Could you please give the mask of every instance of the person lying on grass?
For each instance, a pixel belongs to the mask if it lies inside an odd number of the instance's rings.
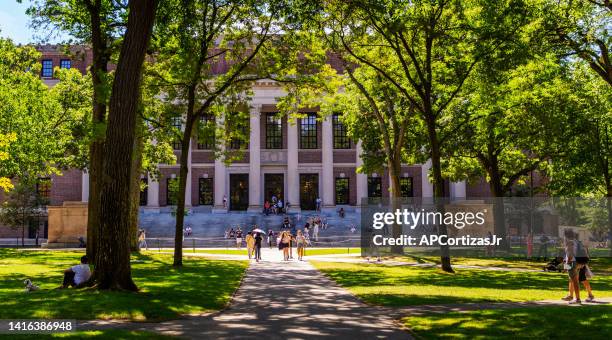
[[[89,267],[88,260],[87,256],[81,256],[81,264],[73,266],[65,271],[64,272],[63,284],[58,288],[62,289],[72,286],[76,288],[80,288],[82,284],[88,281],[91,276],[91,272]]]

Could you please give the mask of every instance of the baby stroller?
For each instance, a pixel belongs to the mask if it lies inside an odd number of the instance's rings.
[[[555,257],[548,263],[544,266],[544,271],[553,272],[553,271],[562,272],[563,270],[563,258],[561,257]]]

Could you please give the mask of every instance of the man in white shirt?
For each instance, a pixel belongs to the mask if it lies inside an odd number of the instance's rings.
[[[81,256],[81,264],[72,267],[68,269],[64,272],[64,277],[62,286],[59,288],[66,288],[70,286],[77,288],[82,284],[88,281],[91,276],[91,272],[88,264],[88,260],[87,256]]]

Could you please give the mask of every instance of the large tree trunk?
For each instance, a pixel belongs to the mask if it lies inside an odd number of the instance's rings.
[[[130,247],[131,251],[138,251],[138,226],[139,220],[141,184],[142,160],[142,154],[144,146],[144,142],[142,132],[142,120],[139,118],[137,126],[136,140],[134,148],[131,179],[132,181],[130,197]]]
[[[606,203],[607,210],[608,214],[608,241],[610,250],[610,254],[609,254],[612,258],[612,183],[608,180],[607,186]]]
[[[505,194],[500,173],[496,165],[497,160],[491,160],[491,167],[486,168],[490,178],[489,185],[494,201],[493,205],[494,223],[494,232],[497,238],[501,238],[500,247],[505,250],[510,250],[510,245],[507,238],[505,219],[505,209],[503,199]]]
[[[142,70],[145,53],[151,34],[157,6],[157,0],[131,0],[129,4],[129,13],[127,27],[118,62],[109,104],[109,111],[103,159],[102,185],[100,197],[100,229],[94,275],[99,289],[122,289],[134,291],[138,289],[131,278],[130,251],[130,227],[129,223],[131,175],[137,113],[140,96],[140,87]]]
[[[441,170],[441,156],[439,143],[435,126],[435,118],[433,118],[433,112],[428,116],[432,118],[427,120],[429,140],[430,139],[431,152],[432,170],[434,182],[434,201],[437,211],[444,215],[444,203],[443,199],[445,195],[444,190],[444,181]],[[454,272],[451,265],[450,256],[450,251],[448,245],[440,245],[441,257],[441,269],[447,272]],[[447,226],[442,222],[438,227],[438,235],[447,235]]]
[[[90,146],[89,161],[89,181],[88,214],[86,251],[90,261],[95,263],[97,240],[99,233],[100,179],[102,168],[103,136],[99,136],[100,126],[104,124],[106,119],[106,101],[103,77],[108,73],[108,47],[103,36],[100,14],[100,4],[98,1],[89,11],[92,28],[92,47],[93,61],[90,71],[92,75],[93,95],[93,103],[92,122],[96,135]]]
[[[188,172],[188,162],[190,141],[194,125],[194,120],[191,114],[188,114],[187,120],[185,126],[185,131],[183,134],[183,139],[181,145],[180,165],[179,176],[179,183],[176,214],[175,235],[175,245],[173,266],[178,267],[182,266],[183,233],[185,210],[185,203],[186,199],[185,196]]]

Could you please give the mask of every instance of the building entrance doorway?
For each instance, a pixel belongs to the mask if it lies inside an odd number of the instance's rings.
[[[248,174],[230,174],[230,202],[229,210],[247,210],[249,201],[248,184]]]
[[[300,208],[303,210],[316,210],[316,200],[319,195],[319,191],[318,174],[300,174]]]
[[[264,200],[271,202],[272,200],[272,196],[274,196],[278,199],[282,199],[285,204],[286,200],[284,194],[284,174],[264,174]]]

